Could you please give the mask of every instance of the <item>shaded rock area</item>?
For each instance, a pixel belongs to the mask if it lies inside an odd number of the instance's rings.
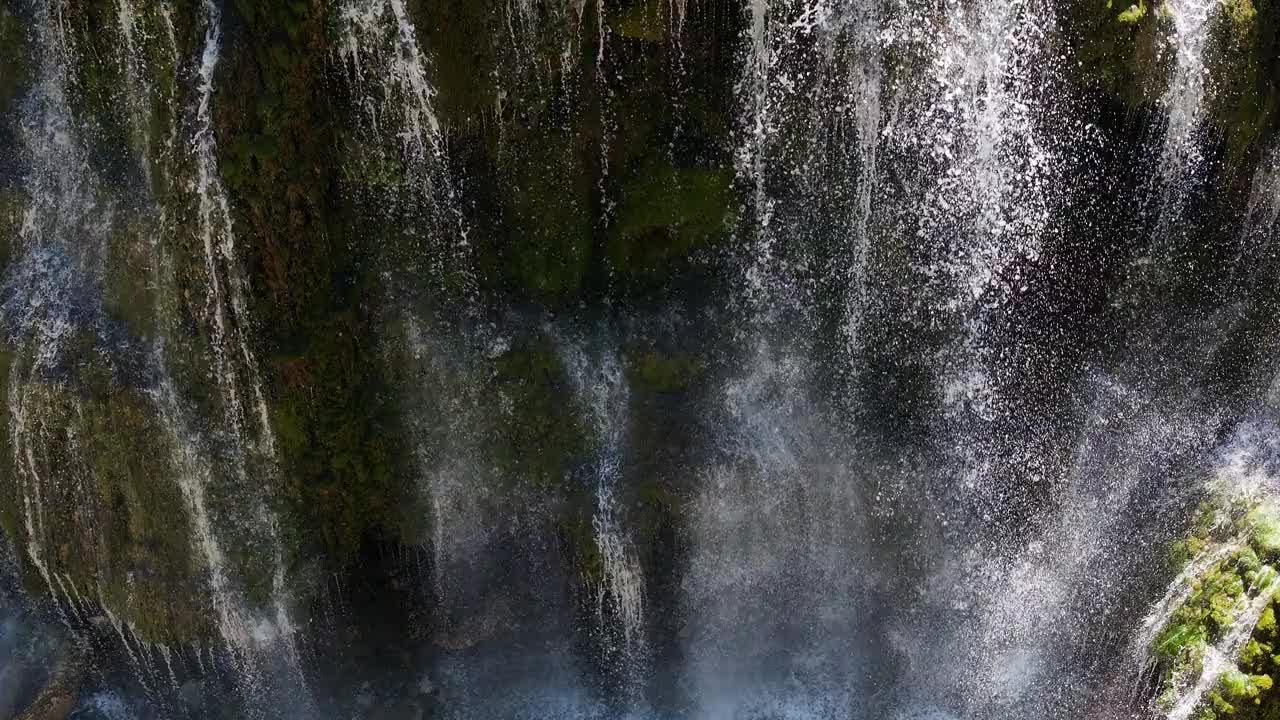
[[[88,669],[86,653],[73,647],[64,649],[49,671],[47,679],[33,700],[15,716],[15,720],[67,720],[80,704],[82,691]]]

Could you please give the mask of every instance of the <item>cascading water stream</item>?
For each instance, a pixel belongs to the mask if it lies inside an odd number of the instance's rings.
[[[389,0],[254,5],[116,0],[63,21],[61,1],[32,2],[35,72],[21,112],[20,164],[0,156],[0,233],[16,186],[23,210],[2,290],[12,479],[14,506],[0,515],[68,625],[97,639],[104,669],[77,715],[118,717],[96,684],[142,683],[141,717],[180,715],[204,692],[210,715],[328,717],[619,718],[983,720],[1116,717],[1096,696],[1168,661],[1150,646],[1195,594],[1196,579],[1258,540],[1241,534],[1215,540],[1171,581],[1165,550],[1191,523],[1213,456],[1252,411],[1257,378],[1273,378],[1272,243],[1280,217],[1280,171],[1268,155],[1242,198],[1257,153],[1247,147],[1239,168],[1209,168],[1199,137],[1212,87],[1204,69],[1216,4],[1165,3],[1177,53],[1163,148],[1117,118],[1115,91],[1086,72],[1129,65],[1114,51],[1076,57],[1087,11],[1037,0],[887,4],[862,0],[649,1],[507,0],[493,7]],[[1126,347],[1134,233],[1152,218],[1120,196],[1160,153],[1162,204],[1244,212],[1230,292],[1147,297],[1155,349],[1167,323],[1211,359]],[[280,195],[332,245],[269,289],[298,304],[259,331],[251,318],[281,227],[236,225],[245,164],[283,168]],[[1223,637],[1184,679],[1170,720],[1190,718],[1241,654],[1275,585],[1251,586]],[[129,414],[152,442],[132,449],[102,429]],[[1177,226],[1215,268],[1221,230]],[[146,593],[174,579],[203,586],[191,602]],[[1124,41],[1165,30],[1138,17]],[[265,75],[278,64],[299,72],[281,85]],[[118,44],[93,42],[103,16]],[[306,478],[283,483],[282,463]],[[335,386],[356,397],[324,402]],[[223,86],[229,64],[246,74]]]
[[[623,528],[615,497],[618,483],[622,479],[626,437],[626,414],[628,410],[628,389],[622,366],[615,353],[606,352],[594,359],[581,346],[571,345],[563,352],[579,401],[583,403],[597,442],[597,449],[590,470],[595,479],[595,513],[592,519],[595,545],[600,557],[600,576],[595,589],[598,620],[605,629],[615,623],[620,627],[620,645],[618,651],[630,693],[638,691],[645,667],[645,609],[643,576],[630,542]]]
[[[919,115],[885,131],[896,145],[914,148],[934,171],[924,182],[918,239],[937,247],[936,265],[925,272],[945,279],[940,308],[957,320],[960,337],[944,357],[941,384],[948,411],[989,421],[995,413],[994,359],[988,355],[988,325],[992,317],[1028,289],[1019,267],[1037,261],[1050,229],[1050,217],[1064,191],[1057,148],[1070,141],[1077,125],[1068,118],[1069,108],[1047,105],[1042,98],[1056,82],[1060,61],[1049,48],[1048,29],[1056,23],[1052,8],[1035,0],[1020,0],[1008,3],[944,3],[942,15],[905,28],[897,22],[889,32],[892,42],[906,48],[924,42],[932,45],[924,96],[911,99]],[[1045,135],[1048,124],[1054,126],[1054,136]]]
[[[737,91],[744,112],[735,162],[740,182],[750,188],[755,227],[743,230],[753,237],[745,263],[744,293],[764,324],[781,322],[778,313],[801,304],[818,289],[806,286],[802,276],[820,265],[841,282],[838,291],[844,299],[843,341],[852,359],[858,352],[866,303],[873,199],[877,185],[877,151],[882,123],[882,79],[881,10],[877,4],[850,0],[832,3],[758,0],[750,3],[749,45]],[[829,258],[814,257],[797,251],[814,231],[830,233],[836,246]],[[776,196],[790,182],[796,187]]]
[[[1156,661],[1152,656],[1152,646],[1160,632],[1164,629],[1174,614],[1195,591],[1197,581],[1211,568],[1244,547],[1237,543],[1207,545],[1171,582],[1163,597],[1153,605],[1143,618],[1132,643],[1139,675],[1149,671]]]
[[[1204,118],[1207,73],[1205,64],[1211,24],[1220,0],[1174,0],[1159,7],[1172,21],[1173,33],[1170,44],[1174,62],[1173,77],[1161,103],[1167,108],[1168,118],[1158,168],[1158,177],[1166,186],[1162,194],[1157,238],[1169,234],[1178,220],[1189,193],[1204,172],[1206,159],[1199,134]]]
[[[46,439],[60,429],[47,427],[38,405],[48,397],[43,389],[55,387],[67,342],[86,321],[92,323],[97,309],[92,295],[100,280],[100,260],[112,208],[103,204],[72,119],[66,97],[70,44],[62,32],[59,5],[39,2],[34,19],[39,72],[32,98],[28,99],[21,132],[24,152],[31,163],[25,186],[29,199],[16,240],[21,257],[11,268],[4,289],[3,318],[8,335],[21,349],[9,375],[8,402],[10,441],[27,542],[26,553],[56,599],[58,595],[46,550],[45,508],[44,495],[50,489],[42,477],[38,456]]]
[[[429,78],[430,63],[418,41],[417,32],[403,0],[344,0],[339,9],[338,53],[357,95],[357,122],[384,162],[404,162],[405,178],[383,192],[379,199],[422,226],[428,238],[427,263],[435,277],[461,278],[464,315],[475,310],[476,292],[466,223],[459,206],[454,182],[450,175],[442,129],[432,102],[436,92]],[[388,294],[398,312],[394,322],[404,327],[401,340],[408,348],[408,360],[433,378],[445,378],[451,389],[430,399],[445,406],[449,448],[433,447],[426,428],[414,427],[417,461],[430,511],[432,571],[436,596],[443,602],[449,597],[449,566],[467,560],[467,548],[483,542],[478,496],[468,487],[476,450],[469,445],[470,406],[477,402],[476,380],[437,347],[433,324],[416,316],[412,308],[412,283],[403,292],[393,269],[386,274]],[[482,352],[502,342],[486,335],[477,342]],[[424,411],[410,400],[408,411],[412,417]],[[400,294],[409,295],[409,301],[400,303]],[[434,423],[434,416],[417,425]]]
[[[246,281],[239,266],[229,204],[219,174],[212,114],[214,79],[221,51],[221,12],[214,0],[206,0],[203,7],[207,27],[198,75],[198,98],[195,116],[196,127],[193,142],[195,169],[194,190],[198,199],[198,225],[203,246],[207,286],[206,312],[214,334],[211,349],[224,403],[226,420],[237,437],[249,437],[243,395],[247,392],[256,417],[257,451],[268,458],[274,455],[275,447],[265,399],[247,329],[249,318]]]
[[[172,430],[179,462],[179,483],[190,506],[198,542],[206,563],[224,640],[236,655],[253,694],[259,692],[257,674],[266,671],[279,652],[285,658],[287,681],[301,691],[293,711],[305,712],[310,702],[289,609],[283,551],[277,523],[257,475],[272,480],[277,472],[275,441],[257,363],[249,335],[248,286],[239,263],[228,198],[219,173],[213,123],[214,80],[221,51],[221,10],[213,0],[203,2],[205,33],[199,68],[194,132],[191,153],[195,166],[193,191],[197,202],[198,233],[203,245],[206,292],[205,313],[211,332],[209,351],[213,372],[220,390],[225,428],[233,443],[230,464],[238,500],[248,505],[238,510],[253,542],[268,548],[272,617],[250,619],[243,601],[228,583],[223,556],[205,498],[211,479],[203,462],[185,436],[188,426],[167,376],[162,383],[157,399]],[[252,409],[245,410],[246,398]]]
[[[1226,672],[1234,668],[1236,662],[1264,612],[1271,604],[1276,586],[1276,572],[1265,565],[1262,570],[1264,578],[1254,590],[1256,594],[1251,598],[1243,597],[1230,627],[1223,637],[1211,647],[1206,648],[1200,673],[1195,683],[1184,693],[1180,695],[1166,716],[1167,720],[1188,720],[1199,705],[1204,696]]]

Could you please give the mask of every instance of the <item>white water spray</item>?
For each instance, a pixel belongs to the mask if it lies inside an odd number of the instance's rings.
[[[592,470],[596,481],[596,508],[592,523],[596,548],[600,555],[602,576],[596,591],[597,617],[602,624],[616,622],[620,625],[624,654],[634,683],[638,678],[645,642],[645,624],[643,576],[633,548],[623,529],[615,497],[615,490],[622,475],[625,447],[629,392],[622,366],[615,353],[606,352],[593,359],[580,346],[567,348],[563,354],[578,397],[585,405],[586,414],[598,442],[597,456]]]

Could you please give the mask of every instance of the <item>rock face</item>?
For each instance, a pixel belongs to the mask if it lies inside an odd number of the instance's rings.
[[[72,647],[62,654],[51,670],[47,681],[31,703],[15,717],[15,720],[67,720],[78,707],[87,669],[86,664],[87,658],[82,650]]]

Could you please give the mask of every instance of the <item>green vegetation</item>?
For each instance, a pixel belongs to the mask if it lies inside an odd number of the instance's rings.
[[[1263,594],[1272,596],[1234,668],[1229,669],[1206,695],[1193,716],[1197,720],[1239,719],[1268,720],[1280,716],[1280,704],[1271,701],[1274,679],[1280,676],[1280,654],[1276,654],[1276,613],[1280,608],[1280,587],[1274,567],[1280,559],[1280,547],[1275,544],[1280,517],[1273,506],[1223,500],[1222,507],[1205,504],[1191,536],[1173,546],[1174,564],[1181,565],[1203,552],[1243,537],[1243,547],[1209,568],[1195,579],[1191,594],[1160,631],[1152,647],[1164,684],[1158,703],[1168,706],[1177,701],[1179,690],[1193,684],[1200,673],[1208,648],[1218,643],[1232,628],[1244,607]]]

